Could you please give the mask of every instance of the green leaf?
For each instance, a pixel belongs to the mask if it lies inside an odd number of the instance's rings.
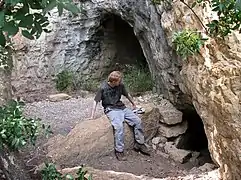
[[[57,7],[58,9],[59,16],[60,16],[64,13],[63,12],[64,7],[62,3],[59,3]]]
[[[34,35],[37,31],[37,28],[34,26],[30,32],[30,34]]]
[[[196,1],[192,3],[194,4],[191,5],[191,8],[194,8],[196,6],[197,2]]]
[[[47,4],[46,8],[44,8],[43,13],[45,14],[51,10],[55,7],[57,6],[57,4],[56,0],[51,1],[49,4]]]
[[[42,27],[41,26],[38,22],[34,22],[34,24],[39,34],[43,33],[42,32]]]
[[[42,0],[42,4],[45,8],[47,5],[47,0]]]
[[[43,27],[47,27],[49,24],[49,22],[47,22],[43,24],[40,25]]]
[[[16,14],[15,13],[15,18],[18,19],[21,17],[22,17],[29,13],[29,5],[25,3],[23,3],[23,7],[19,9],[18,10]]]
[[[64,9],[65,9],[73,13],[73,14],[77,14],[80,13],[80,10],[76,5],[69,3],[65,4],[64,5]]]
[[[241,11],[241,0],[236,0],[235,6],[236,8],[237,9]]]
[[[44,29],[42,30],[46,33],[50,33],[51,31],[52,30]]]
[[[5,2],[11,4],[11,6],[13,6],[21,1],[22,0],[5,0]]]
[[[64,177],[69,180],[74,180],[74,177],[72,175],[68,174]]]
[[[22,35],[27,38],[33,40],[35,38],[31,35],[33,34],[31,34],[26,30],[22,30]]]
[[[0,13],[0,27],[3,27],[5,22],[5,12],[2,10]]]
[[[22,19],[18,25],[19,27],[23,27],[27,28],[32,27],[33,21],[33,16],[34,15],[30,14],[26,16],[25,17],[23,20]]]
[[[92,175],[93,174],[89,175],[88,180],[92,180]]]
[[[4,35],[2,31],[0,31],[0,45],[4,47],[6,44],[6,40]]]
[[[30,0],[28,0],[28,4],[30,5],[31,9],[35,9],[38,10],[43,9],[42,4],[41,6],[40,2],[35,0],[36,1]]]
[[[6,22],[3,28],[3,32],[4,31],[8,33],[7,35],[9,36],[13,36],[16,35],[19,30],[20,29],[16,26],[14,21],[12,20],[13,21]]]
[[[49,22],[47,17],[42,16],[41,19],[40,18],[38,22],[41,24],[48,22]]]

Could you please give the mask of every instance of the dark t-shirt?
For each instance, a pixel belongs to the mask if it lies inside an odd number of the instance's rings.
[[[102,102],[102,106],[103,106],[105,110],[107,107],[112,108],[124,109],[125,108],[125,104],[119,99],[121,99],[121,95],[128,97],[128,92],[127,92],[125,87],[124,84],[121,83],[120,85],[115,87],[111,87],[107,82],[103,82],[96,95],[94,100],[97,102],[103,101]]]

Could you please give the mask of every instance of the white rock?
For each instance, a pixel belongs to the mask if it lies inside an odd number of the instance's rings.
[[[156,137],[152,139],[152,143],[155,145],[159,144],[159,143],[161,139],[161,137]]]
[[[152,147],[155,151],[157,148],[158,147],[154,144],[152,144]]]
[[[174,125],[172,126],[168,126],[164,124],[161,124],[159,128],[159,134],[167,138],[176,137],[180,135],[185,133],[188,127],[188,125],[187,121],[184,121],[180,124]]]
[[[158,106],[160,113],[162,116],[163,117],[159,120],[163,123],[170,125],[177,124],[181,122],[182,122],[182,117],[183,113],[175,108],[168,100],[164,99],[163,99]]]
[[[170,158],[177,162],[183,163],[187,162],[190,158],[191,156],[191,152],[186,150],[181,149],[177,149],[175,146],[168,142],[165,145],[164,149],[166,153],[170,155]]]
[[[63,93],[58,93],[60,94],[56,94],[50,95],[48,97],[49,101],[53,102],[57,102],[70,99],[72,97],[67,94]]]

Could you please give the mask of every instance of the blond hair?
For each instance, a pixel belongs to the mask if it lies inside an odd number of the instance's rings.
[[[109,74],[108,78],[108,82],[113,83],[111,82],[116,82],[122,79],[122,75],[120,71],[113,71]]]

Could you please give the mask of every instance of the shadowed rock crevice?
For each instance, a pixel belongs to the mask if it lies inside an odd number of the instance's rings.
[[[195,110],[194,109],[192,110],[184,110],[183,113],[183,119],[186,119],[188,122],[188,128],[184,138],[186,141],[187,142],[183,143],[181,147],[178,148],[181,148],[196,151],[198,151],[209,148],[208,147],[208,143],[204,128],[204,126],[202,122],[202,120]]]
[[[177,145],[177,148],[189,150],[197,152],[200,152],[200,154],[198,158],[199,162],[199,165],[202,165],[206,163],[213,163],[212,161],[208,147],[208,140],[204,129],[204,125],[201,118],[200,117],[197,113],[195,109],[193,108],[194,109],[189,109],[183,110],[183,119],[187,120],[188,124],[188,126],[187,130],[185,134],[183,134],[181,139]]]

